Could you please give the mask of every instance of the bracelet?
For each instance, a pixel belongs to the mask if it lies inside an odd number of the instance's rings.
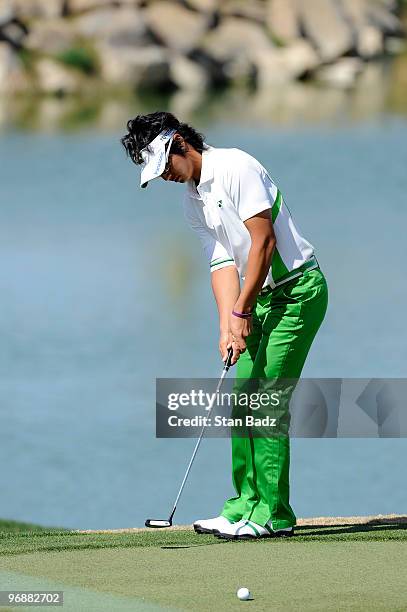
[[[232,309],[232,314],[237,317],[241,318],[246,319],[250,318],[252,315],[252,311],[248,313],[239,313],[233,310]]]

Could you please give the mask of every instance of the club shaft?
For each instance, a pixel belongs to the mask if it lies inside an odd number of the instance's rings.
[[[172,521],[174,513],[183,490],[191,468],[193,463],[202,439],[207,424],[204,424],[194,449],[189,463],[182,482],[178,493],[173,506],[172,512],[170,516]],[[229,368],[229,366],[225,365],[220,379],[217,386],[215,393],[216,394],[218,393]],[[209,418],[213,409],[213,405],[212,405],[206,417]],[[228,358],[227,365],[230,360]]]

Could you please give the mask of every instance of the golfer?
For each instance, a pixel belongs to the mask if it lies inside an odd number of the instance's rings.
[[[228,349],[233,348],[232,365],[236,363],[236,379],[266,379],[299,378],[312,342],[324,318],[328,302],[327,282],[314,254],[314,247],[300,232],[284,201],[282,194],[261,163],[250,154],[237,148],[221,148],[208,145],[195,129],[168,112],[156,112],[146,115],[139,115],[127,123],[128,132],[121,141],[133,162],[141,166],[141,187],[145,188],[150,181],[159,177],[166,181],[185,183],[184,212],[186,219],[201,241],[211,274],[211,283],[219,314],[220,337],[219,348],[222,359],[226,361]],[[226,501],[218,517],[194,522],[195,531],[233,539],[257,538],[292,535],[296,519],[289,502],[289,464],[290,452],[288,435],[249,437],[232,436],[232,475],[236,496]]]

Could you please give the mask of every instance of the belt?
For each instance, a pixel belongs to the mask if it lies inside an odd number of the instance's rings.
[[[272,285],[270,284],[264,287],[259,293],[259,295],[265,295],[280,285],[284,284],[302,275],[306,270],[310,270],[320,268],[315,256],[314,256],[309,260],[307,261],[298,268],[295,269],[282,277],[276,282]]]

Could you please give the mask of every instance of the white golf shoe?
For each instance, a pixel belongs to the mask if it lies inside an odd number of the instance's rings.
[[[232,523],[229,520],[222,516],[219,516],[212,519],[200,520],[194,522],[193,526],[196,533],[201,534],[208,533],[213,534],[214,532],[223,531],[231,526]]]
[[[235,540],[267,538],[278,537],[288,537],[293,535],[294,531],[293,527],[290,527],[277,530],[273,530],[270,521],[264,526],[259,525],[254,522],[243,519],[243,520],[230,524],[224,528],[215,532],[214,535],[219,538],[226,539],[231,539]]]

